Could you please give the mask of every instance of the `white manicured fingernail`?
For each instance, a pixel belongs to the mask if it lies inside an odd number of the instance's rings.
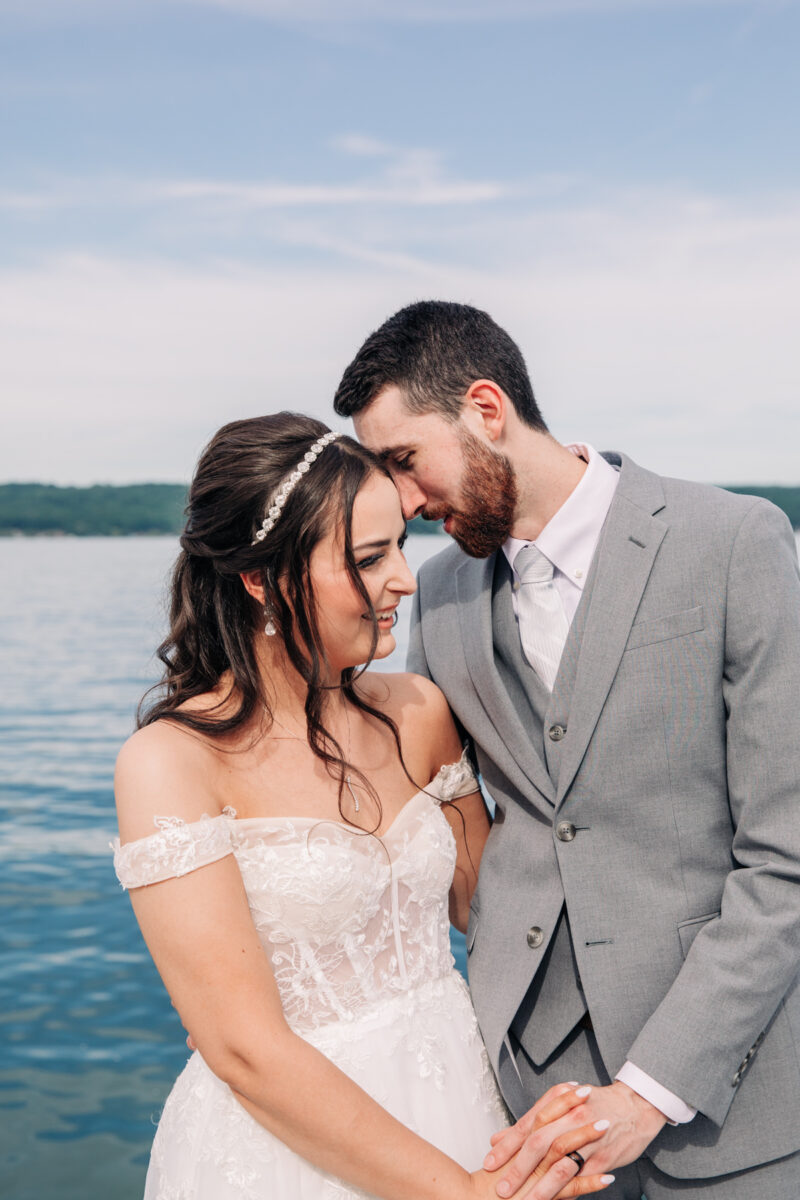
[[[612,1174],[601,1175],[600,1183],[607,1185],[615,1181],[615,1176]]]
[[[566,1086],[576,1088],[580,1085],[578,1081],[568,1081]]]
[[[589,1095],[592,1090],[590,1086],[586,1085],[576,1090],[576,1096],[583,1098]]]
[[[606,1119],[602,1119],[594,1123],[594,1129],[600,1132],[604,1131],[608,1129],[610,1125],[610,1121]]]

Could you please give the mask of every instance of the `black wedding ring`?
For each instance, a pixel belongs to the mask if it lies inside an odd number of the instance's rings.
[[[575,1150],[565,1155],[567,1157],[577,1164],[579,1172],[585,1164],[585,1160],[581,1154],[576,1150]]]

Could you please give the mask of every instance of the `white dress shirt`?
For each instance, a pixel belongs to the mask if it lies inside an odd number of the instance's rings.
[[[553,581],[561,599],[567,620],[571,623],[577,609],[595,549],[618,483],[619,473],[592,447],[581,444],[570,444],[566,449],[587,461],[587,468],[574,490],[532,544],[536,546],[554,566]],[[510,536],[502,546],[512,570],[517,553],[529,543]],[[514,571],[514,604],[517,611],[516,594],[519,588],[519,577]]]
[[[619,480],[618,472],[590,445],[568,444],[567,449],[587,462],[586,470],[575,488],[533,543],[554,566],[553,582],[562,603],[567,620],[571,623],[577,610],[593,556]],[[627,1061],[615,1077],[654,1105],[673,1124],[689,1122],[697,1112],[631,1062]],[[517,599],[520,583],[514,564],[517,552],[530,543],[510,536],[502,547],[514,573],[513,598],[515,612],[519,615]]]

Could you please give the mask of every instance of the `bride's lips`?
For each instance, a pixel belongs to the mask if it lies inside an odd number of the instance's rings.
[[[385,626],[389,623],[393,622],[394,616],[398,605],[396,604],[379,610],[375,610],[376,619],[379,625]],[[368,621],[372,620],[371,614],[362,614],[362,619]]]

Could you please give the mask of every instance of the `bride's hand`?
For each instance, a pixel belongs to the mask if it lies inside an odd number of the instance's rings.
[[[515,1196],[513,1200],[562,1200],[599,1191],[615,1180],[611,1174],[577,1174],[582,1168],[568,1155],[603,1137],[608,1122],[600,1121],[563,1133],[553,1141],[547,1153],[529,1176]],[[531,1129],[538,1128],[559,1119],[583,1102],[587,1088],[573,1089],[560,1085],[549,1090],[526,1117]],[[498,1200],[497,1188],[498,1176],[494,1171],[481,1170],[471,1174],[472,1194],[482,1200]],[[502,1131],[491,1138],[493,1144],[500,1140],[506,1131]]]
[[[490,1142],[493,1148],[501,1144],[506,1148],[504,1161],[511,1157],[521,1144],[520,1134],[527,1135],[564,1116],[584,1101],[593,1089],[587,1085],[581,1086],[575,1082],[555,1085],[548,1089],[531,1108],[515,1123],[491,1135]],[[484,1166],[489,1170],[498,1169],[492,1160],[491,1149],[484,1160]]]

